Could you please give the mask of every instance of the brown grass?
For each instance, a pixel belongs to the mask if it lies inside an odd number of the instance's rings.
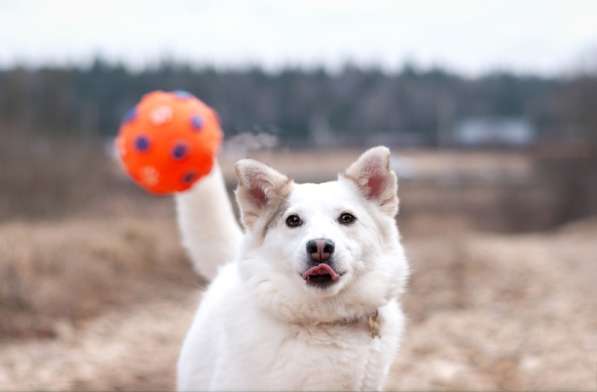
[[[597,288],[594,284],[597,268],[591,257],[597,250],[597,243],[589,238],[597,234],[597,221],[591,221],[574,232],[566,231],[554,234],[507,236],[460,234],[446,238],[416,239],[409,246],[415,271],[405,305],[411,321],[405,340],[405,347],[394,369],[390,389],[417,390],[441,389],[492,390],[590,390],[597,387],[597,336],[594,332],[597,325],[597,315],[593,310],[597,305]]]
[[[193,287],[193,282],[199,281],[191,273],[182,250],[177,242],[177,229],[171,220],[146,218],[142,219],[112,217],[108,219],[75,219],[59,222],[21,223],[9,223],[0,226],[0,274],[3,283],[0,289],[0,339],[56,336],[54,321],[76,323],[99,315],[107,308],[120,306],[139,301],[149,300],[162,296],[159,291],[152,290],[152,286],[159,286],[165,289],[170,285]]]

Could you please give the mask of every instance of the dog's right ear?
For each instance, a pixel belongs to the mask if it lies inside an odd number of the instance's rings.
[[[289,194],[291,180],[287,177],[270,167],[260,162],[250,159],[244,159],[237,162],[235,166],[235,170],[238,178],[239,184],[235,192],[241,215],[241,220],[246,229],[250,229],[258,218],[267,210],[278,206]]]

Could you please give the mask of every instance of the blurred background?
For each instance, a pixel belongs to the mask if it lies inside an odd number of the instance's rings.
[[[413,267],[412,281],[404,302],[410,320],[400,357],[392,369],[388,390],[597,390],[597,2],[481,1],[419,2],[331,0],[279,1],[73,1],[0,0],[0,327],[0,390],[162,390],[174,388],[174,362],[204,281],[195,276],[180,245],[171,198],[151,197],[132,184],[116,165],[111,145],[123,115],[143,94],[154,89],[190,91],[218,110],[227,136],[220,158],[230,190],[235,184],[231,168],[234,160],[248,156],[263,160],[302,182],[331,179],[367,147],[383,143],[394,150],[392,165],[399,174],[401,210],[398,221]]]

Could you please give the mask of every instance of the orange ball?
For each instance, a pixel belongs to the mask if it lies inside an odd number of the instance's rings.
[[[187,92],[181,91],[170,92],[154,91],[143,96],[138,105],[129,111],[122,123],[116,141],[117,150],[125,169],[134,182],[151,193],[158,194],[166,194],[183,191],[191,187],[197,180],[210,173],[222,138],[222,133],[216,112],[204,103]]]

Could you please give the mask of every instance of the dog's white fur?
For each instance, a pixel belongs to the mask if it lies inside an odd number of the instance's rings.
[[[195,318],[184,342],[178,364],[178,390],[378,390],[382,388],[392,362],[398,350],[404,319],[398,300],[408,275],[408,267],[394,219],[398,209],[397,180],[389,165],[389,149],[377,147],[367,151],[335,181],[318,184],[297,184],[268,166],[252,160],[240,160],[236,167],[240,183],[236,193],[245,232],[242,236],[229,204],[219,168],[190,191],[177,196],[178,216],[184,243],[192,257],[196,270],[213,280],[203,297]],[[324,289],[307,285],[301,274],[307,269],[306,241],[317,238],[328,238],[335,242],[334,264],[341,277],[337,282]],[[378,311],[379,336],[372,336],[367,326],[367,318]],[[300,227],[289,228],[284,221],[289,214],[298,214],[304,222]],[[350,212],[358,219],[352,225],[341,225],[337,219],[342,212]]]

